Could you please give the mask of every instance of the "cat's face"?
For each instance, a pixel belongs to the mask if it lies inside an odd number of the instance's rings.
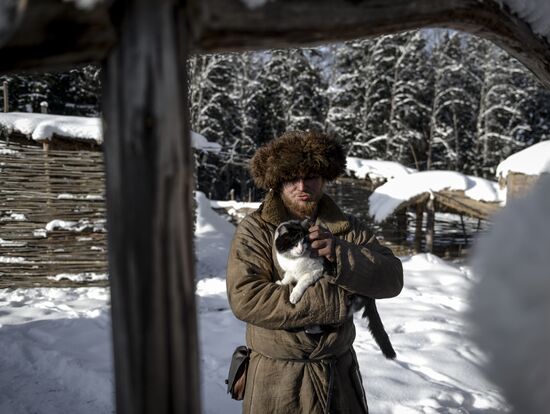
[[[284,222],[279,225],[275,232],[275,247],[278,252],[282,254],[286,254],[295,257],[303,256],[306,252],[308,247],[308,234],[309,222],[306,220],[302,221],[296,220],[289,220],[291,221]]]

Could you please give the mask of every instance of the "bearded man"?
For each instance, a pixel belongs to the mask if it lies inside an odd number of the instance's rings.
[[[237,318],[247,323],[246,342],[251,352],[243,405],[243,413],[257,414],[280,413],[369,413],[359,368],[353,346],[355,327],[349,311],[350,295],[360,295],[376,299],[393,297],[399,294],[403,285],[402,264],[388,248],[381,246],[370,230],[353,216],[345,215],[324,192],[324,184],[344,173],[346,160],[343,148],[339,142],[323,133],[295,131],[286,133],[260,148],[251,160],[251,172],[256,186],[269,191],[259,209],[244,219],[237,228],[231,247],[227,270],[227,289],[230,306]],[[308,218],[315,223],[309,230],[312,255],[326,257],[325,276],[308,288],[298,303],[290,304],[289,297],[292,286],[276,284],[284,276],[275,259],[274,232],[279,224],[293,218]],[[321,326],[311,333],[310,326]]]

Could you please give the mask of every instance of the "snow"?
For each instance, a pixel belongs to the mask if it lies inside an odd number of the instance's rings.
[[[550,141],[542,141],[512,155],[507,158],[497,166],[496,174],[499,179],[505,179],[510,172],[521,173],[527,175],[538,175],[544,173],[550,173]]]
[[[466,336],[467,294],[476,279],[469,267],[450,263],[428,254],[402,258],[406,282],[402,294],[396,298],[378,301],[378,308],[398,355],[395,362],[387,361],[376,347],[367,329],[367,324],[356,315],[357,335],[355,346],[371,411],[375,413],[504,412],[509,408],[496,387],[483,378],[479,367],[486,358]],[[14,414],[37,412],[44,414],[65,412],[92,413],[113,412],[113,364],[112,360],[109,289],[91,288],[0,289],[0,366],[3,374],[0,379],[0,412]],[[241,403],[231,400],[226,393],[224,383],[232,350],[245,341],[245,324],[235,318],[229,309],[224,276],[228,249],[235,228],[210,208],[210,201],[201,193],[197,193],[196,249],[198,258],[196,291],[198,304],[203,412],[207,414],[241,413]]]
[[[347,157],[347,171],[353,171],[357,178],[364,179],[368,176],[371,178],[379,178],[388,180],[397,177],[415,172],[417,170],[406,167],[399,163],[393,161],[371,160],[354,157]]]
[[[29,136],[36,141],[51,140],[54,134],[69,138],[76,138],[82,140],[90,140],[95,142],[101,144],[103,140],[101,128],[101,119],[90,117],[64,116],[47,114],[10,112],[12,113],[0,113],[0,124],[5,126],[10,131],[16,131],[25,135]]]
[[[199,278],[210,277],[224,278],[227,259],[229,251],[229,245],[235,229],[233,225],[212,210],[209,199],[201,192],[196,192],[195,197],[197,204],[197,212],[195,233],[196,239],[197,275]]]
[[[504,202],[504,191],[500,189],[497,183],[477,177],[469,176],[453,171],[432,170],[403,175],[387,182],[376,189],[369,198],[369,213],[377,223],[384,220],[403,202],[422,193],[442,191],[446,189],[451,190],[464,191],[466,196],[478,201],[495,202]]]
[[[83,273],[74,274],[70,273],[64,273],[58,274],[54,276],[48,276],[47,279],[55,281],[67,280],[76,282],[80,282],[99,281],[108,280],[108,275],[104,273],[83,272]]]
[[[24,213],[17,213],[10,210],[11,211],[7,211],[0,213],[0,222],[11,221],[26,221],[28,220]]]
[[[7,113],[0,113],[0,124],[7,128],[9,132],[16,131],[30,137],[35,141],[51,140],[54,135],[61,136],[68,139],[91,140],[99,144],[103,143],[102,124],[101,118],[94,117],[65,116],[49,114],[11,112]],[[208,141],[204,136],[192,131],[191,134],[192,147],[206,151],[217,152],[221,151],[221,146],[217,143]],[[0,148],[1,152],[9,150]]]
[[[500,4],[504,4],[508,6],[512,12],[518,16],[523,20],[530,25],[533,32],[544,37],[550,42],[550,2],[547,0],[495,0]]]
[[[191,144],[193,148],[216,153],[220,152],[222,148],[220,144],[213,142],[208,141],[204,136],[191,130]]]
[[[540,179],[530,193],[523,198],[511,200],[505,209],[495,218],[491,232],[480,241],[474,259],[474,268],[480,279],[471,290],[471,310],[469,314],[472,326],[473,337],[487,354],[489,363],[485,369],[488,376],[506,392],[517,413],[546,413],[550,404],[550,360],[548,353],[550,342],[549,318],[550,314],[550,221],[547,216],[550,209],[550,175]]]
[[[212,208],[222,208],[245,209],[252,209],[254,210],[260,207],[261,202],[240,202],[233,200],[211,200],[210,203]]]
[[[106,221],[105,219],[99,219],[92,221],[85,219],[80,219],[78,222],[61,220],[59,219],[54,219],[46,224],[45,229],[48,232],[64,230],[65,231],[77,232],[81,232],[86,230],[90,230],[94,232],[104,232],[106,231],[105,227]]]

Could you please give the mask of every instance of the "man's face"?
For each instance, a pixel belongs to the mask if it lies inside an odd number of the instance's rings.
[[[324,178],[317,176],[314,177],[298,178],[292,181],[286,182],[282,185],[281,196],[285,205],[289,210],[291,214],[299,218],[311,217],[316,209],[318,201],[320,200],[323,194],[324,184]]]

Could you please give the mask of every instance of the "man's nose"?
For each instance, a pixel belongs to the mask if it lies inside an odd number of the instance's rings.
[[[296,187],[298,190],[303,191],[305,188],[305,183],[303,178],[300,178],[296,180]]]

